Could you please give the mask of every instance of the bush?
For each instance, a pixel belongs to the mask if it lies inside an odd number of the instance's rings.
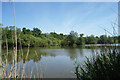
[[[98,54],[94,59],[94,57],[91,59],[85,58],[88,60],[86,61],[85,62],[85,67],[82,67],[78,64],[76,64],[75,71],[75,73],[77,77],[77,79],[81,80],[81,79],[85,80],[83,79],[89,79],[96,80],[94,79],[107,80],[116,79],[120,77],[120,51],[119,53],[117,49],[110,49],[112,50],[105,51],[101,51],[100,54]]]

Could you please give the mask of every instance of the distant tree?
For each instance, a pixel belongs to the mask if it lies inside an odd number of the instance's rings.
[[[109,36],[107,38],[107,42],[105,43],[112,44],[114,43],[114,38]]]
[[[84,45],[85,43],[85,41],[83,37],[84,34],[80,34],[80,36],[77,40],[76,44],[79,45]]]
[[[88,44],[97,44],[95,43],[102,44],[110,43],[108,44],[117,43],[119,42],[120,44],[120,36],[118,37],[119,36],[110,37],[112,36],[101,35],[100,37],[96,36],[96,38],[94,35],[83,37],[84,34],[80,34],[78,38],[78,33],[73,31],[70,32],[69,35],[65,35],[62,33],[58,34],[54,32],[48,33],[42,33],[42,31],[41,30],[37,28],[33,28],[33,30],[28,29],[24,28],[22,28],[22,32],[20,28],[17,28],[17,42],[19,47],[20,42],[24,47],[28,46],[28,42],[30,41],[30,45],[31,47],[38,46],[40,47],[53,46],[59,45],[64,46],[72,46]],[[13,46],[14,48],[15,40],[14,42],[15,29],[14,31],[15,27],[14,29],[15,26],[8,26],[4,28],[0,28],[2,29],[2,45],[5,49],[7,43],[8,43],[8,47],[9,47]]]
[[[120,36],[118,36],[118,43],[120,43]]]
[[[78,37],[78,33],[73,31],[72,32],[71,30],[70,35],[74,37]]]
[[[23,28],[22,30],[23,34],[26,34],[26,28]]]
[[[85,43],[88,44],[96,44],[97,42],[96,36],[95,38],[94,35],[90,35],[92,36],[87,36],[85,39]]]
[[[81,39],[82,38],[84,34],[80,34]]]
[[[33,28],[33,32],[32,30],[34,36],[36,37],[40,37],[40,36],[42,32],[41,30],[37,28]]]
[[[101,35],[98,42],[100,44],[106,44],[107,42],[107,36],[105,35]]]
[[[76,45],[77,37],[78,37],[78,33],[73,31],[70,32],[70,33],[61,43],[62,46],[72,46]]]
[[[63,33],[60,33],[61,36],[63,36]]]
[[[23,34],[31,34],[31,33],[30,29],[23,28],[22,30]]]

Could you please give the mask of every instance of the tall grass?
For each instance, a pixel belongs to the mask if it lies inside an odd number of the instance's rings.
[[[97,51],[96,54],[97,54],[94,58],[94,56],[91,58],[90,59],[86,57],[86,61],[84,61],[84,65],[82,67],[79,63],[78,64],[76,60],[75,63],[75,74],[78,80],[84,80],[88,79],[93,80],[99,79],[100,80],[112,80],[116,79],[118,80],[120,77],[120,47],[118,47],[116,46],[116,42],[114,41],[115,42],[115,46],[112,46],[111,44],[111,48],[109,48],[103,47],[106,49],[100,49],[102,50],[98,53]],[[105,34],[106,36],[106,32],[115,38],[114,36],[118,35],[117,31],[115,29],[116,27],[115,26],[119,27],[117,26],[120,26],[115,24],[117,23],[112,23],[114,24],[111,24],[113,29],[113,33],[108,31],[107,29],[101,27],[104,31],[105,29]],[[118,38],[118,42],[120,41]],[[115,22],[117,22],[116,20]]]
[[[22,71],[20,74],[20,66],[18,67],[17,65],[19,64],[17,62],[22,58],[24,53],[23,52],[21,41],[20,42],[20,47],[19,54],[21,55],[17,55],[18,53],[18,51],[17,46],[18,48],[17,39],[17,30],[16,23],[15,8],[15,3],[13,3],[14,15],[14,24],[15,26],[14,30],[15,29],[13,37],[12,35],[13,45],[15,44],[15,46],[13,46],[13,48],[13,52],[9,54],[12,54],[12,66],[11,64],[10,69],[7,69],[8,65],[8,59],[6,58],[10,57],[7,55],[9,55],[8,44],[7,35],[6,38],[6,52],[5,56],[6,60],[5,63],[0,63],[3,65],[1,65],[3,68],[1,72],[2,74],[1,73],[2,77],[0,75],[0,79],[9,78],[22,78],[20,79],[24,78],[28,78],[26,77],[32,78],[33,68],[30,73],[31,73],[31,74],[27,76],[25,73],[25,64],[23,64],[22,68],[21,72]],[[28,44],[28,49],[25,61],[26,62],[28,58],[29,52],[30,40]],[[39,72],[38,72],[37,73],[37,77],[39,77]],[[18,34],[18,38],[20,35],[21,34]],[[44,78],[42,77],[44,76],[40,77],[40,78]],[[42,72],[40,75],[43,74]],[[38,70],[38,69],[37,67],[37,72]],[[11,0],[8,1],[10,2]],[[0,57],[1,59],[1,54]],[[40,68],[42,71],[41,67]],[[8,70],[10,71],[7,71]],[[35,77],[36,79],[36,76]]]
[[[106,51],[104,51],[104,50],[99,53],[101,54],[97,54],[97,56],[90,59],[89,60],[86,56],[87,61],[86,59],[84,67],[80,66],[76,61],[75,64],[76,62],[75,73],[77,77],[77,79],[82,80],[87,79],[96,80],[94,79],[107,80],[116,79],[120,77],[120,53],[116,47],[112,48],[114,49],[110,49]]]
[[[42,78],[40,79],[44,78],[44,71],[45,73],[46,67],[46,65],[44,69],[45,69],[45,70],[43,70],[41,64],[39,63],[38,65],[36,61],[35,63],[36,69],[32,69],[35,67],[30,67],[29,64],[30,66],[29,62],[27,65],[26,62],[27,60],[28,62],[28,58],[30,51],[29,47],[30,43],[28,45],[28,49],[26,53],[24,53],[22,54],[23,49],[22,51],[21,48],[18,52],[19,55],[17,55],[17,59],[18,59],[16,63],[18,64],[15,64],[15,59],[14,50],[15,52],[14,48],[12,52],[9,52],[9,49],[5,54],[4,52],[3,58],[4,56],[6,60],[5,61],[4,63],[3,61],[2,68],[2,72],[1,70],[2,76],[1,78],[0,76],[0,79],[12,78],[22,78],[20,79],[27,78]],[[23,55],[24,54],[25,58],[25,63],[23,60],[22,63],[17,62],[19,61],[21,62],[22,57],[23,59]],[[12,56],[10,57],[12,57],[12,63],[9,63],[9,61],[8,57]],[[39,57],[36,51],[35,52],[37,60],[39,60]],[[32,72],[36,71],[36,73],[35,74]],[[26,72],[27,69],[27,74]],[[15,69],[16,67],[16,71]],[[40,69],[40,73],[39,71]],[[7,54],[8,53],[8,56]],[[16,74],[16,77],[15,76]]]

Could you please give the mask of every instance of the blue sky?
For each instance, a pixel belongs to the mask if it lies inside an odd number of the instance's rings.
[[[12,1],[17,2],[118,2],[120,0],[2,0],[2,2],[6,2],[10,1],[14,2]]]
[[[16,23],[17,27],[21,28],[25,27],[31,29],[34,27],[37,27],[42,30],[43,33],[47,33],[55,31],[55,32],[60,33],[69,34],[70,31],[73,30],[80,34],[80,33],[84,33],[86,37],[86,35],[92,35],[90,34],[96,35],[100,35],[105,34],[105,31],[98,26],[101,26],[111,32],[112,32],[112,29],[111,22],[116,22],[118,10],[117,5],[118,7],[117,2],[15,2],[16,19]],[[8,2],[3,2],[2,5],[2,22],[4,26],[9,26],[14,25],[13,6],[13,4]],[[116,28],[117,30],[117,27]]]

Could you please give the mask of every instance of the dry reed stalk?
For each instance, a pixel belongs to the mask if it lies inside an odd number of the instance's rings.
[[[39,74],[37,64],[35,61],[37,73],[37,77],[39,78]],[[38,57],[37,52],[35,50],[36,57],[37,55],[37,60],[39,60]]]
[[[28,58],[29,50],[30,44],[30,40],[28,44],[28,49],[25,62],[26,64],[26,62]],[[25,68],[25,64],[23,66],[23,68],[21,78],[21,80],[22,80],[24,73]]]
[[[16,45],[15,48],[13,48],[14,54],[15,55],[13,60],[13,66],[12,66],[11,70],[14,69],[14,71],[13,71],[15,75],[14,75],[14,78],[16,78],[16,71],[17,71],[17,66],[16,66],[17,65],[17,29],[16,29],[15,4],[13,4],[13,8],[14,8],[14,24],[15,24],[15,33],[14,34],[15,34],[14,36],[15,36],[15,43],[16,43]],[[6,48],[7,48],[7,56],[8,56],[8,41],[7,41],[7,37],[6,37]],[[8,77],[11,77],[12,72],[10,71],[10,75]],[[6,58],[6,66],[7,66],[7,58]],[[5,76],[7,76],[5,75],[6,69],[4,70],[5,72],[4,73]],[[13,40],[13,45],[14,45],[14,40]],[[14,65],[14,60],[15,60],[15,65]],[[11,0],[9,0],[9,3]],[[15,69],[14,69],[14,66],[15,66]],[[13,37],[12,38],[13,39]],[[5,67],[5,68],[7,68]]]
[[[19,77],[20,65],[19,63],[17,73],[17,77]],[[22,57],[23,55],[22,46],[20,42],[20,45],[21,49],[19,50],[19,54],[22,52]],[[19,57],[18,61],[21,60],[21,56],[20,54]],[[20,34],[18,34],[18,37],[20,37]],[[20,41],[21,43],[21,40]]]
[[[14,46],[14,61],[15,59],[14,64],[15,62],[14,67],[14,78],[16,78],[16,74],[17,66],[16,67],[17,62],[17,58],[15,57],[17,57],[16,52],[16,48]]]
[[[13,61],[12,61],[11,71],[10,71],[10,74],[8,78],[10,78],[13,73],[14,73],[14,64],[15,62],[14,62],[14,52],[13,53],[12,59]],[[14,50],[13,50],[14,51]]]
[[[16,67],[17,63],[17,35],[16,22],[15,9],[15,3],[13,4],[14,12],[14,18],[15,30],[15,34],[14,32],[15,36],[14,34],[15,38],[15,49],[14,53],[15,57],[15,73],[14,78],[16,78],[16,77],[17,65]],[[8,1],[10,2],[11,0]]]
[[[22,54],[23,57],[23,52],[21,40],[20,41],[20,47]],[[22,33],[19,33],[19,38],[21,34]]]
[[[4,73],[6,73],[6,69],[4,65],[3,67],[3,71],[2,78],[5,78],[6,74]]]
[[[8,63],[7,56],[8,58],[8,46],[7,35],[6,37],[6,45],[7,53],[6,51],[7,55],[5,56],[6,60],[6,64],[5,62],[6,65],[5,65],[3,70],[4,78],[6,77],[6,70]]]
[[[30,76],[30,80],[32,77],[33,68],[32,68]]]
[[[19,77],[20,65],[20,63],[18,66],[17,77]],[[19,61],[21,58],[19,54],[19,56]],[[19,53],[20,55],[20,51],[19,49]]]
[[[22,67],[23,71],[22,69],[21,80],[22,80],[22,79],[24,75],[24,70],[25,65],[23,65],[23,69]]]
[[[6,44],[7,54],[8,56],[8,46],[7,35],[6,37]]]
[[[40,66],[40,78],[43,79],[44,77],[44,72],[46,71],[47,63],[47,59],[46,62],[46,66],[43,73],[41,64],[39,64]],[[37,55],[37,60],[39,60],[38,57],[37,52],[35,50],[36,57]]]
[[[8,63],[7,59],[8,55],[8,46],[7,35],[6,38],[6,47],[7,51],[6,62],[6,67]]]
[[[20,46],[22,54],[23,57],[23,51],[21,41],[20,39]]]
[[[29,64],[27,63],[26,65],[27,65],[27,71],[29,71]],[[26,74],[27,77],[29,77],[29,74],[28,75]],[[28,72],[29,73],[29,72]]]
[[[26,61],[28,58],[29,50],[30,44],[30,40],[28,44],[28,49],[26,57]]]
[[[6,73],[6,69],[8,64],[6,63],[8,63],[7,60],[8,61],[6,56],[5,55],[6,60],[5,66],[3,66],[3,73],[2,78],[7,78],[6,75],[7,77]]]
[[[44,74],[46,72],[47,66],[47,59],[46,62],[46,67],[44,69]]]
[[[13,47],[14,49],[14,42],[13,35],[12,35]]]

